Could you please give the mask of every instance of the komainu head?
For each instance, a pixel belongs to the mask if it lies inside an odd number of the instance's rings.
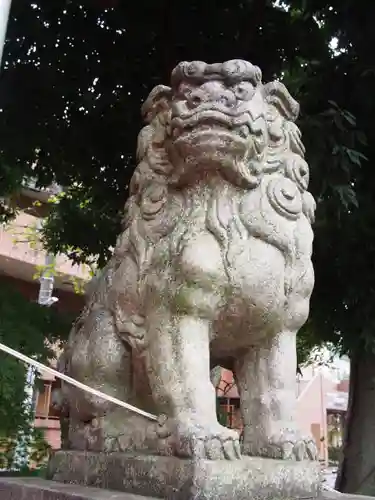
[[[217,185],[228,183],[245,192],[257,188],[266,176],[276,176],[286,179],[286,187],[275,194],[270,187],[270,201],[276,210],[293,220],[303,213],[312,223],[316,203],[307,191],[309,180],[309,168],[304,159],[304,149],[298,128],[295,124],[299,110],[298,103],[292,98],[283,84],[277,81],[263,85],[260,69],[247,61],[233,60],[224,63],[208,64],[201,62],[182,62],[172,71],[171,86],[159,85],[153,89],[142,107],[142,112],[146,125],[141,131],[138,138],[138,164],[130,184],[130,194],[126,209],[125,229],[131,230],[124,241],[130,242],[141,262],[145,261],[148,250],[172,230],[183,212],[192,189],[202,183],[210,187],[207,192]],[[128,248],[127,244],[119,243],[118,248]]]
[[[161,86],[155,87],[143,106],[143,116],[149,124],[140,134],[139,147],[140,161],[146,153],[151,161],[159,165],[157,171],[167,176],[169,184],[193,183],[200,179],[218,175],[231,182],[247,188],[255,187],[263,173],[280,168],[285,154],[294,153],[298,162],[298,181],[305,190],[308,184],[308,169],[303,159],[304,151],[299,131],[294,123],[299,113],[298,103],[291,97],[284,85],[277,81],[263,85],[261,70],[247,61],[233,60],[210,65],[200,61],[180,63],[172,72],[171,87]]]

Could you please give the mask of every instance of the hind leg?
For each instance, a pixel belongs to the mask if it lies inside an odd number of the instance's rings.
[[[134,399],[132,383],[132,355],[131,348],[121,340],[116,330],[112,314],[100,307],[91,311],[89,315],[77,328],[71,339],[69,346],[70,355],[67,369],[68,375],[92,388],[114,397],[125,402],[130,402]],[[76,449],[112,451],[141,446],[144,439],[141,430],[145,423],[143,417],[138,418],[122,408],[114,405],[101,398],[80,390],[74,387],[65,385],[64,390],[65,396],[68,401],[70,422],[69,439],[71,448]],[[133,431],[137,424],[140,430],[135,437]]]
[[[70,352],[68,367],[69,375],[94,389],[98,390],[122,400],[127,401],[131,395],[131,350],[120,339],[116,333],[112,315],[105,310],[100,308],[92,310],[88,316],[78,325],[76,330],[71,336],[71,340],[68,347]],[[104,414],[113,406],[103,399],[70,386],[69,385],[68,394],[70,414],[79,419],[85,421]]]

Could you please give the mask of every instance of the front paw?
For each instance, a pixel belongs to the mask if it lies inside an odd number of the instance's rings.
[[[309,460],[316,461],[319,457],[317,447],[313,437],[303,436],[297,431],[289,429],[285,429],[278,434],[274,435],[269,438],[260,438],[253,435],[250,439],[245,436],[242,453],[246,455],[285,460],[292,460],[296,461]]]
[[[157,431],[159,439],[159,453],[165,455],[174,455],[183,458],[198,458],[212,460],[235,460],[241,458],[239,439],[237,432],[222,426],[218,422],[203,423],[198,421],[194,418],[185,417],[180,419],[174,419],[160,418],[159,425]]]

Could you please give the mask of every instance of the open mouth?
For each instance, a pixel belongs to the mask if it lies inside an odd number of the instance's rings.
[[[250,134],[250,129],[246,122],[247,120],[239,120],[216,111],[210,110],[206,110],[197,113],[186,119],[183,119],[179,117],[174,117],[171,122],[171,134],[174,139],[193,133],[203,133],[207,132],[234,134],[246,139]]]

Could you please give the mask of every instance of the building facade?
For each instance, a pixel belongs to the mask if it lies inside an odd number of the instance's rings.
[[[327,466],[331,459],[331,455],[337,457],[343,442],[343,436],[345,419],[348,402],[348,394],[349,388],[348,373],[342,373],[343,379],[338,378],[337,370],[334,366],[330,368],[311,365],[302,369],[302,375],[297,375],[297,419],[299,427],[304,434],[312,434],[318,449],[320,461]],[[240,413],[240,399],[232,372],[223,368],[217,390],[220,407],[220,413],[224,415],[223,420],[226,425],[235,429],[241,434],[242,430],[242,425]]]
[[[40,288],[40,281],[34,277],[49,259],[36,239],[39,226],[48,209],[48,199],[56,194],[56,189],[41,191],[28,187],[17,198],[11,201],[20,209],[17,218],[6,226],[0,226],[0,286],[8,286],[14,288],[24,295],[28,300],[37,302]],[[63,256],[57,256],[55,267],[57,274],[54,278],[54,284],[53,295],[55,299],[53,307],[63,314],[78,315],[83,306],[83,296],[75,293],[75,289],[77,280],[83,283],[89,279],[89,273],[84,267],[76,266]],[[58,416],[51,405],[51,391],[59,382],[45,372],[38,375],[43,380],[43,386],[35,396],[35,426],[44,430],[45,437],[51,446],[55,449],[60,447],[60,425]]]

